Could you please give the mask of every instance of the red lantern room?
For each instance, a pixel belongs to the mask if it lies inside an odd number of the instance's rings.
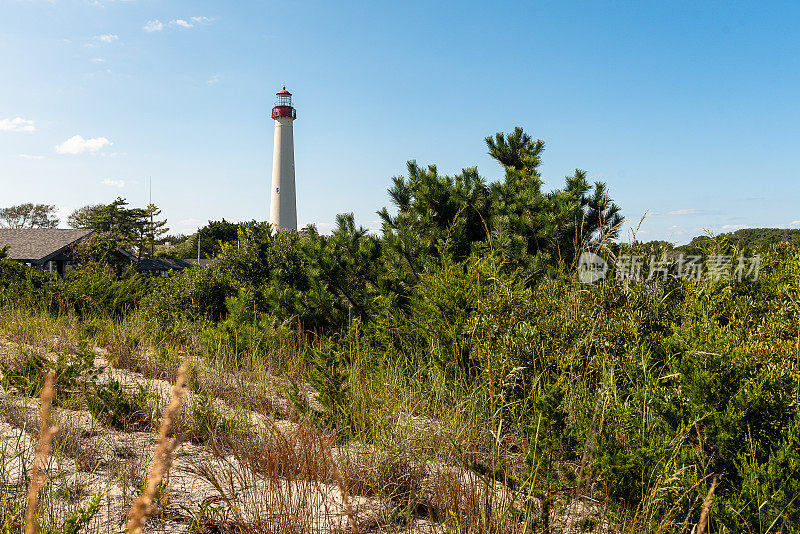
[[[296,119],[296,111],[292,106],[291,97],[291,93],[286,90],[285,85],[282,90],[276,93],[276,104],[272,111],[272,118],[276,119],[280,117],[288,117],[292,119]]]

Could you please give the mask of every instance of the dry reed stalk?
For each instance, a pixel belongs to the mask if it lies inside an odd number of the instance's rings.
[[[359,531],[348,493],[347,486],[344,481],[340,470],[332,455],[331,447],[326,444],[324,449],[332,468],[334,477],[342,496],[342,500],[345,507],[346,514],[348,517],[348,522],[352,534],[358,534]]]
[[[700,519],[697,526],[696,534],[704,534],[707,524],[708,516],[708,512],[710,507],[713,500],[713,496],[717,482],[716,476],[712,482],[712,483],[708,493],[704,501],[701,513]]]
[[[25,534],[35,534],[39,532],[39,524],[36,516],[39,503],[39,491],[44,483],[44,471],[47,461],[52,449],[53,440],[58,430],[58,426],[50,426],[49,419],[52,402],[55,395],[54,380],[54,374],[51,370],[46,377],[44,387],[40,394],[40,429],[35,458],[30,470],[30,482],[27,503]]]
[[[127,534],[141,534],[146,520],[151,512],[152,503],[162,479],[168,472],[171,466],[173,452],[177,442],[177,437],[168,437],[173,424],[177,420],[186,395],[185,387],[186,383],[186,363],[178,367],[176,380],[172,392],[171,401],[165,411],[160,427],[159,438],[153,458],[152,466],[147,479],[147,483],[144,491],[134,502],[128,515]]]

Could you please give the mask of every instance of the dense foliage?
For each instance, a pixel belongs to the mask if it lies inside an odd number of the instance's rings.
[[[93,262],[86,262],[81,268],[69,272],[62,278],[52,276],[41,270],[27,267],[7,258],[0,258],[0,303],[7,305],[21,305],[33,307],[43,307],[57,313],[72,311],[79,316],[94,315],[120,317],[135,309],[144,295],[148,293],[157,281],[151,278],[134,274],[130,269],[120,276],[109,265]]]
[[[0,227],[15,228],[54,228],[58,225],[59,221],[56,215],[57,210],[57,206],[53,205],[26,203],[15,206],[0,208]]]
[[[787,242],[796,245],[800,245],[800,229],[760,228],[749,228],[737,230],[735,232],[722,234],[717,237],[739,247],[747,247],[782,242]],[[692,242],[695,243],[709,238],[705,236],[693,238]]]
[[[611,276],[590,286],[577,282],[575,259],[585,249],[611,254],[621,250],[611,243],[622,217],[601,182],[590,186],[582,170],[568,177],[564,189],[544,193],[538,169],[544,145],[518,130],[486,139],[491,155],[505,168],[504,180],[487,186],[474,168],[451,177],[409,162],[407,177],[397,177],[388,193],[398,211],[381,210],[383,236],[372,236],[348,215],[340,216],[331,235],[320,235],[314,228],[274,234],[266,224],[252,223],[236,228],[236,240],[224,220],[213,227],[219,252],[210,267],[189,269],[164,281],[116,275],[94,264],[61,281],[0,259],[0,293],[7,302],[45,303],[51,310],[135,317],[147,324],[154,340],[199,338],[212,347],[230,346],[244,362],[249,352],[264,349],[262,334],[283,323],[298,329],[308,343],[306,380],[319,395],[314,402],[292,376],[292,399],[296,409],[348,436],[376,434],[367,417],[356,417],[365,401],[352,393],[358,381],[382,384],[391,373],[406,384],[426,384],[418,412],[435,419],[435,406],[469,406],[476,427],[489,428],[494,443],[509,443],[525,457],[518,465],[488,464],[479,447],[461,451],[464,463],[481,476],[494,478],[531,497],[527,502],[547,526],[555,496],[583,488],[605,498],[612,512],[646,511],[644,530],[671,530],[671,526],[696,523],[713,480],[719,481],[710,514],[713,529],[800,532],[800,449],[800,249],[788,243],[752,246],[762,260],[757,278],[680,279],[673,261],[666,280],[620,281]],[[709,239],[691,245],[698,256],[737,255],[741,249],[728,239]],[[624,246],[625,254],[651,254],[660,244]],[[117,402],[112,390],[96,404]]]
[[[168,231],[165,221],[157,219],[161,212],[157,206],[150,204],[145,208],[129,208],[126,199],[118,198],[110,204],[88,205],[76,210],[69,216],[68,221],[73,228],[85,228],[95,231],[81,242],[84,256],[106,263],[121,263],[118,258],[121,250],[132,251],[137,260],[154,255],[155,245],[163,242],[163,237]]]

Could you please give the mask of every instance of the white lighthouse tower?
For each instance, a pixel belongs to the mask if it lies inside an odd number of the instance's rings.
[[[296,118],[296,110],[292,107],[291,94],[285,87],[277,93],[276,104],[272,111],[272,117],[275,123],[270,216],[269,220],[274,230],[297,230],[294,153],[293,136],[293,122]]]

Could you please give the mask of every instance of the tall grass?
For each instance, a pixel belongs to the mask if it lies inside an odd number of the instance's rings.
[[[175,382],[177,365],[186,361],[187,409],[161,437],[177,449],[184,437],[193,456],[189,466],[179,454],[176,472],[202,482],[214,497],[163,510],[161,521],[249,532],[363,531],[421,528],[445,532],[551,532],[599,529],[625,532],[798,531],[800,520],[794,496],[800,489],[797,400],[800,396],[800,312],[795,304],[800,293],[800,254],[777,247],[765,252],[760,281],[738,284],[732,281],[620,283],[612,280],[584,287],[566,275],[529,285],[487,261],[468,260],[425,272],[406,308],[389,306],[370,320],[355,317],[340,331],[322,334],[257,311],[238,320],[180,322],[168,331],[156,328],[145,314],[79,316],[73,309],[57,314],[17,304],[5,306],[0,327],[6,361],[23,348],[53,355],[91,347],[114,371],[154,382]],[[29,430],[25,414],[7,409],[2,418]],[[77,439],[70,457],[78,457],[82,441]],[[73,408],[83,409],[78,393]]]

